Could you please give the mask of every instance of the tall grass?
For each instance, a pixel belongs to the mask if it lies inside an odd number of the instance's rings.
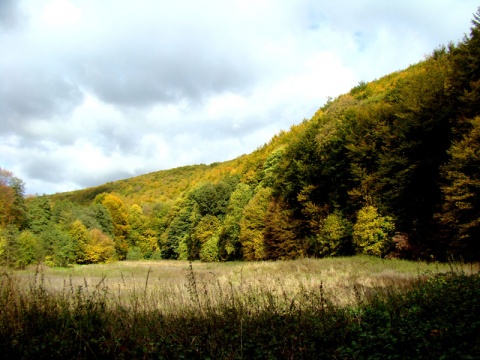
[[[434,265],[360,257],[317,260],[308,259],[282,262],[213,264],[178,262],[124,262],[110,265],[80,266],[65,270],[41,268],[28,272],[3,273],[0,283],[0,344],[3,358],[208,358],[223,359],[282,358],[430,358],[468,356],[480,356],[480,282],[477,267]]]

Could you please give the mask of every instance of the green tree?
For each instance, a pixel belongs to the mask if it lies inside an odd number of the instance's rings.
[[[137,239],[136,246],[140,249],[143,258],[148,259],[152,257],[154,253],[160,250],[158,242],[158,235],[154,229],[145,228]]]
[[[130,209],[128,216],[128,222],[130,226],[130,233],[129,231],[130,242],[135,246],[137,246],[146,224],[146,219],[143,214],[143,209],[137,204],[133,204]]]
[[[208,238],[207,241],[202,244],[199,255],[201,261],[208,262],[214,262],[219,260],[219,250],[218,245],[219,239],[218,235],[215,234]]]
[[[277,179],[278,175],[279,166],[285,151],[283,146],[271,152],[264,164],[262,174],[263,176],[260,185],[264,187],[272,187]]]
[[[395,227],[392,218],[387,216],[381,216],[375,206],[367,205],[360,210],[357,215],[357,220],[353,228],[353,242],[359,252],[365,254],[379,256],[385,256],[392,246],[392,237]]]
[[[15,266],[22,269],[31,264],[38,263],[42,258],[43,251],[39,237],[29,230],[23,230],[19,235],[17,241],[17,246],[18,248]]]
[[[345,208],[348,198],[348,191],[350,179],[350,166],[346,156],[345,137],[342,119],[345,109],[337,109],[331,113],[319,111],[311,121],[302,123],[297,130],[295,135],[286,148],[282,163],[279,167],[277,180],[274,187],[276,197],[282,197],[293,212],[292,215],[295,220],[296,232],[299,238],[305,238],[314,237],[318,227],[318,222],[325,211],[334,206]],[[350,102],[346,102],[346,107],[351,106]],[[334,107],[333,102],[330,107]]]
[[[88,221],[80,215],[80,219],[86,224],[86,226],[90,229],[98,228],[105,234],[112,237],[114,234],[114,230],[113,219],[108,209],[104,205],[95,203],[88,206]],[[93,217],[94,221],[92,219]]]
[[[204,216],[208,214],[222,217],[227,211],[228,204],[231,193],[233,190],[232,186],[233,184],[222,181],[216,184],[209,182],[200,186],[193,191],[190,196],[198,204],[201,216]]]
[[[470,122],[472,130],[462,139],[453,143],[448,153],[450,157],[449,161],[442,169],[442,173],[445,179],[445,183],[442,187],[444,197],[443,212],[437,215],[441,223],[448,228],[451,239],[452,249],[455,254],[476,259],[480,258],[480,201],[480,160],[480,117],[477,117]]]
[[[451,45],[451,69],[448,86],[451,101],[456,105],[460,113],[456,120],[458,124],[452,124],[462,133],[464,123],[461,119],[471,119],[480,114],[480,9],[479,7],[472,20],[472,25],[469,36],[466,36],[462,42],[455,47]]]
[[[316,237],[315,251],[316,255],[325,256],[335,256],[348,254],[351,247],[351,231],[352,233],[351,224],[343,216],[341,212],[337,210],[329,215],[321,221],[320,228]]]
[[[236,188],[232,193],[230,197],[227,214],[220,234],[219,245],[219,251],[223,260],[236,260],[242,258],[241,244],[239,239],[240,231],[240,222],[243,214],[243,210],[253,196],[253,193],[250,186],[244,183],[239,183]]]
[[[132,246],[134,247],[130,247],[128,251],[126,256],[126,260],[134,261],[144,259],[144,257],[141,250],[138,246]]]
[[[27,210],[28,226],[35,234],[39,234],[48,229],[52,224],[51,218],[52,216],[51,206],[47,196],[42,196],[31,199],[27,204]]]
[[[73,249],[75,253],[75,258],[77,263],[84,263],[88,261],[86,254],[86,249],[87,245],[90,241],[90,236],[88,230],[84,224],[79,220],[75,220],[71,226],[69,233],[73,241]]]
[[[64,229],[68,230],[74,221],[78,218],[78,214],[81,212],[81,208],[77,205],[69,201],[57,201],[52,204],[51,209],[51,221],[60,226]]]
[[[214,261],[218,260],[218,235],[220,228],[221,223],[217,217],[212,215],[205,215],[199,222],[192,233],[191,238],[192,244],[194,247],[199,249],[199,255],[200,260],[205,261]],[[211,239],[215,238],[215,240]]]
[[[18,245],[17,241],[19,234],[17,227],[12,224],[4,227],[0,227],[0,259],[2,263],[8,266],[12,266],[16,263],[18,255]]]
[[[447,95],[449,62],[446,56],[430,59],[423,64],[423,68],[414,71],[397,85],[399,100],[393,103],[391,108],[386,107],[384,118],[386,129],[383,146],[379,151],[376,172],[372,178],[376,185],[374,187],[379,199],[379,208],[385,213],[394,216],[397,222],[396,226],[399,231],[408,233],[416,243],[425,243],[436,236],[433,215],[441,202],[440,179],[440,168],[447,160],[447,151],[450,145],[452,135],[451,122],[457,111],[452,105],[452,99]]]
[[[71,264],[74,264],[76,259],[76,252],[75,243],[70,234],[57,225],[53,225],[43,231],[39,236],[42,241],[42,245],[46,250],[46,264],[52,266],[66,267]]]
[[[179,255],[179,244],[182,243],[184,248],[188,249],[187,259],[191,256],[190,252],[191,248],[190,243],[190,233],[192,229],[192,216],[194,205],[194,201],[187,198],[178,201],[169,213],[170,220],[167,220],[167,227],[160,237],[160,249],[162,258],[167,259],[177,259]]]
[[[262,260],[266,258],[267,254],[264,241],[265,218],[272,195],[272,188],[260,188],[245,207],[243,211],[243,216],[240,222],[240,229],[239,240],[242,246],[242,249],[244,260]]]

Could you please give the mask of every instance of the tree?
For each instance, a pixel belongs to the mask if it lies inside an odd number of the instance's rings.
[[[279,199],[272,199],[269,204],[265,215],[263,236],[264,240],[266,256],[269,259],[277,260],[294,259],[304,254],[306,250],[297,235],[295,229],[295,221],[293,220],[291,210],[287,209],[286,205],[281,198]]]
[[[322,256],[335,256],[348,254],[351,242],[351,225],[343,216],[341,212],[337,210],[329,215],[321,221],[320,228],[316,237],[316,254]]]
[[[480,199],[480,116],[470,121],[471,131],[460,140],[453,143],[448,153],[450,157],[449,161],[442,169],[442,173],[445,179],[445,183],[442,187],[444,198],[443,211],[437,215],[440,223],[450,229],[449,234],[452,239],[451,243],[453,252],[458,255],[475,259],[480,259],[480,203],[477,199]]]
[[[182,249],[187,251],[187,254],[183,253],[183,258],[191,259],[192,254],[189,252],[193,249],[190,245],[190,234],[192,227],[192,215],[194,208],[194,200],[186,198],[188,199],[183,199],[177,202],[174,207],[170,210],[168,225],[166,229],[160,237],[160,249],[162,258],[167,259],[177,259],[179,255],[179,246],[182,242]]]
[[[234,189],[234,185],[228,182],[221,181],[217,185],[210,182],[201,185],[190,194],[191,198],[197,202],[201,215],[204,216],[208,214],[211,215],[223,217],[226,213],[229,200],[231,193]]]
[[[360,210],[357,215],[357,221],[353,228],[353,241],[359,252],[365,254],[379,256],[385,256],[392,245],[392,237],[395,227],[392,218],[387,216],[381,216],[375,206],[371,205],[367,205]]]
[[[13,225],[20,229],[26,225],[26,210],[24,198],[24,188],[25,186],[22,180],[14,176],[13,173],[0,167],[0,226]]]
[[[272,188],[260,188],[257,192],[245,207],[243,211],[243,216],[240,222],[240,229],[239,240],[242,246],[244,260],[264,260],[267,256],[264,240],[265,218],[272,195]]]
[[[199,243],[201,245],[205,243],[209,238],[218,233],[220,225],[220,221],[216,216],[210,215],[205,215],[196,226],[192,234],[192,240]]]
[[[127,240],[129,235],[130,229],[128,221],[128,213],[126,208],[122,200],[117,196],[113,194],[107,194],[103,199],[102,203],[109,211],[111,215],[113,223],[113,230],[117,253],[120,260],[125,259],[128,249],[129,245]]]
[[[52,204],[51,209],[51,221],[65,229],[68,230],[72,224],[78,217],[81,210],[79,206],[69,201],[57,201]]]
[[[43,243],[46,253],[45,263],[50,266],[66,267],[71,264],[74,264],[76,259],[76,252],[75,243],[70,234],[57,225],[53,225],[43,231],[39,236]]]
[[[135,246],[136,246],[144,229],[146,224],[146,220],[143,215],[143,211],[141,207],[137,204],[133,204],[130,209],[128,216],[128,222],[130,226],[130,233],[129,231],[130,242]]]
[[[140,250],[143,258],[148,259],[152,257],[154,253],[160,250],[158,242],[158,235],[155,230],[146,228],[142,232],[137,239],[136,245]]]
[[[31,264],[34,264],[38,262],[42,259],[42,252],[41,243],[39,237],[29,230],[23,230],[19,235],[17,239],[17,254],[16,259],[15,266],[22,269]]]
[[[262,173],[263,177],[260,183],[262,187],[272,187],[277,179],[278,173],[278,168],[284,154],[284,147],[281,147],[271,152],[264,164]]]
[[[480,9],[479,7],[472,20],[472,25],[469,36],[465,38],[456,48],[452,46],[451,57],[451,73],[449,77],[449,86],[450,98],[454,101],[458,108],[461,116],[457,117],[463,126],[463,119],[470,119],[480,115]]]
[[[31,199],[27,204],[27,211],[28,225],[29,229],[36,234],[39,234],[48,229],[52,224],[51,218],[52,214],[50,203],[47,196],[41,196]]]
[[[93,217],[95,221],[92,225],[88,226],[89,222],[85,222],[86,226],[91,229],[97,228],[101,230],[105,234],[109,236],[113,236],[114,232],[114,228],[113,221],[111,214],[107,208],[103,205],[93,203],[89,208],[92,214],[88,217]],[[95,225],[98,224],[99,226]]]
[[[88,230],[84,224],[80,220],[76,220],[71,226],[69,233],[73,241],[73,247],[75,254],[76,262],[81,263],[89,262],[86,255],[86,246],[91,242],[90,236]]]
[[[206,242],[202,244],[199,255],[201,261],[208,262],[214,262],[219,260],[219,250],[218,245],[219,239],[218,235],[215,234],[210,237]]]
[[[205,215],[196,226],[192,233],[191,238],[192,246],[200,250],[198,255],[201,261],[218,261],[218,235],[220,228],[220,223],[219,219],[215,216],[211,215]]]
[[[230,197],[227,214],[220,234],[219,245],[219,250],[221,258],[225,260],[234,260],[242,258],[241,248],[241,244],[239,240],[240,228],[240,223],[242,216],[244,207],[248,204],[253,195],[253,193],[250,186],[244,183],[239,183],[236,188],[232,193]]]
[[[5,227],[12,222],[12,208],[14,200],[14,192],[12,188],[0,182],[0,226]]]
[[[101,230],[97,229],[92,229],[89,233],[90,240],[85,249],[86,259],[87,263],[107,263],[115,261],[117,253],[116,252],[116,244],[108,235],[104,234]]]
[[[18,240],[19,232],[15,226],[11,224],[5,227],[0,227],[0,258],[1,262],[8,266],[14,265],[17,259],[18,253],[17,238]]]

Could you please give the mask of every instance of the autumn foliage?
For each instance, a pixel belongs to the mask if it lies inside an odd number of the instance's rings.
[[[74,192],[24,199],[22,182],[3,168],[0,173],[0,256],[4,261],[19,267],[45,260],[54,265],[100,262],[130,258],[154,258],[200,260],[204,261],[289,259],[306,256],[319,257],[365,253],[383,257],[394,253],[392,239],[399,232],[409,243],[409,257],[445,259],[452,256],[480,260],[480,209],[478,199],[480,195],[480,11],[474,17],[470,34],[459,43],[438,48],[424,61],[369,83],[361,82],[349,92],[329,101],[310,118],[281,132],[254,152],[223,163],[194,165],[144,175]]]

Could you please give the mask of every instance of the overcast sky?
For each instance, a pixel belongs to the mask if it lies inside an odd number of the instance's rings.
[[[270,140],[273,135],[312,116],[327,99],[347,92],[360,81],[369,81],[418,62],[440,45],[461,40],[470,27],[470,21],[477,9],[478,0],[215,0],[0,0],[0,167],[8,169],[24,181],[29,194],[47,194],[99,185],[106,182],[179,166],[228,160],[252,151]]]

